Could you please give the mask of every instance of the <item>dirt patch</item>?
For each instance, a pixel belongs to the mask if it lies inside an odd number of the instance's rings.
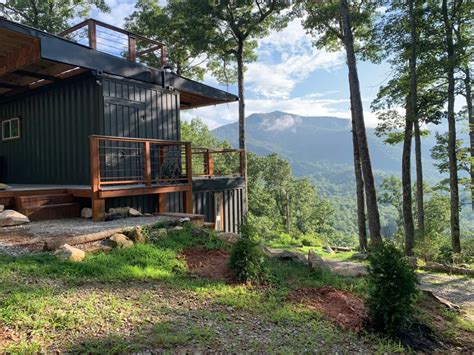
[[[322,313],[330,320],[343,329],[348,330],[352,330],[357,332],[361,330],[366,322],[367,318],[367,313],[363,301],[349,292],[336,289],[332,287],[322,287],[320,288],[307,288],[294,291],[288,296],[288,300],[295,303],[303,304],[310,308],[318,311]]]
[[[222,280],[232,282],[236,279],[229,267],[229,252],[222,250],[210,250],[199,248],[193,248],[187,250],[182,254],[187,264],[189,270],[193,273],[205,278],[216,280]]]

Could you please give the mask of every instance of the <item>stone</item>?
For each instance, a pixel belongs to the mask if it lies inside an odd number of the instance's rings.
[[[220,232],[216,234],[217,239],[218,239],[229,244],[235,244],[240,238],[240,236],[238,234],[230,232]]]
[[[134,245],[133,241],[123,234],[119,233],[116,233],[110,237],[109,240],[114,243],[115,243],[115,247],[125,249],[133,247]]]
[[[331,254],[335,254],[334,250],[329,246],[325,246],[322,248],[323,250],[324,251]]]
[[[133,217],[138,217],[143,216],[141,212],[133,208],[129,208],[128,212],[128,216]]]
[[[179,232],[185,229],[183,228],[185,227],[179,226],[175,226],[173,227],[168,229],[168,232],[174,233],[175,232]]]
[[[308,265],[313,269],[328,269],[328,267],[322,258],[317,255],[316,254],[313,250],[309,250],[308,253]]]
[[[168,234],[168,230],[165,228],[160,228],[152,230],[153,238],[159,238],[166,237]]]
[[[188,223],[192,220],[188,217],[182,217],[184,218],[180,218],[178,221],[178,223]]]
[[[191,235],[194,237],[209,237],[210,233],[210,231],[202,228],[193,228],[191,232]]]
[[[130,208],[128,207],[118,207],[116,208],[110,208],[108,212],[108,215],[115,216],[117,217],[120,216],[120,218],[125,218],[129,216],[129,212]]]
[[[87,219],[92,218],[92,209],[90,208],[83,208],[81,211],[81,216],[82,218],[86,218]]]
[[[368,253],[360,252],[361,253],[356,253],[351,257],[357,260],[364,260],[368,259]]]
[[[1,184],[0,182],[0,190],[7,190],[5,189],[9,188],[9,186],[5,184]]]
[[[4,205],[0,205],[0,212],[3,212],[5,208],[5,206]]]
[[[55,255],[61,260],[74,262],[78,262],[82,261],[85,257],[86,253],[82,250],[71,246],[67,244],[65,244],[61,246],[56,250]]]
[[[26,216],[16,211],[12,210],[4,210],[4,211],[0,213],[0,227],[12,226],[21,225],[27,223],[31,222],[30,221]]]
[[[131,230],[128,235],[128,236],[133,242],[138,243],[147,243],[148,239],[148,237],[141,226],[137,226]]]
[[[301,253],[289,251],[281,249],[279,249],[269,248],[265,246],[261,246],[261,251],[262,249],[263,253],[270,257],[285,260],[293,260],[293,261],[302,263],[307,264],[307,260],[305,255]]]

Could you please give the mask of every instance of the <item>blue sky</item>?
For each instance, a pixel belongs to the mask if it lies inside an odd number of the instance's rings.
[[[349,95],[346,69],[343,52],[328,52],[311,47],[311,36],[306,34],[299,20],[295,20],[283,31],[271,33],[268,37],[261,39],[257,50],[258,58],[256,62],[249,64],[246,74],[246,114],[271,112],[277,110],[305,116],[334,116],[346,118],[350,117]],[[376,123],[375,115],[370,112],[370,103],[377,93],[379,86],[388,80],[390,69],[386,64],[378,65],[360,62],[359,73],[367,126],[375,127]],[[198,115],[212,128],[236,121],[238,117],[237,103],[207,107],[183,112],[184,120]],[[111,13],[98,13],[94,10],[91,16],[106,22],[120,26],[123,25],[124,18],[134,11],[135,0],[107,0],[112,10]],[[208,74],[205,81],[209,85],[216,86],[233,93],[237,92],[236,86],[222,87]]]

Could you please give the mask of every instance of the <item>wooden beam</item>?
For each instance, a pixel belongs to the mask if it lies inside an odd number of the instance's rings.
[[[32,41],[31,44],[16,51],[4,57],[0,58],[0,76],[17,70],[34,63],[40,60],[40,45],[39,39]]]
[[[151,160],[150,147],[150,142],[146,141],[144,146],[145,148],[145,174],[144,172],[145,179],[145,183],[147,186],[151,186],[152,182]]]
[[[29,71],[19,69],[21,70],[17,70],[13,73],[18,74],[24,76],[51,81],[54,82],[60,81],[61,79],[51,75],[34,72]]]
[[[14,90],[25,91],[29,89],[27,88],[29,87],[25,86],[16,85],[8,83],[0,82],[0,86],[1,88],[5,88]]]
[[[104,198],[121,197],[142,195],[153,194],[163,194],[175,192],[179,192],[192,190],[192,185],[188,184],[180,184],[182,185],[161,186],[157,186],[134,188],[122,188],[107,190],[103,190],[99,191],[99,198]]]

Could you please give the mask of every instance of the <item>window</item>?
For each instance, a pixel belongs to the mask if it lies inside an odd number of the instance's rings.
[[[18,118],[15,118],[3,121],[2,122],[2,140],[9,140],[16,139],[20,138],[20,119]]]

